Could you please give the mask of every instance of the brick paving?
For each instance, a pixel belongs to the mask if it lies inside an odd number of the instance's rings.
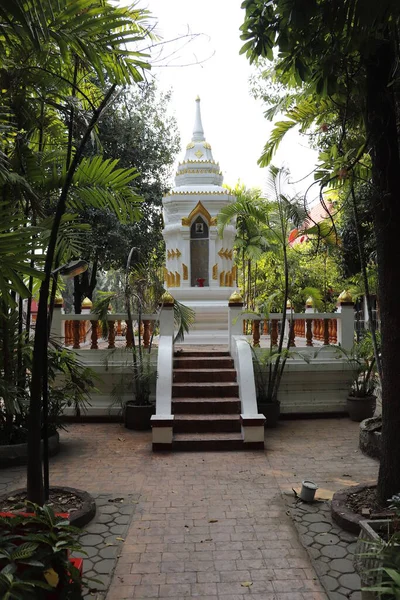
[[[140,494],[106,600],[157,598],[161,599],[244,600],[248,597],[258,600],[325,600],[326,596],[306,551],[303,547],[281,494],[299,487],[303,479],[310,478],[319,485],[319,497],[328,498],[338,489],[364,481],[374,481],[377,473],[377,463],[358,452],[358,424],[345,419],[283,421],[277,430],[266,430],[266,452],[243,452],[152,454],[150,433],[131,432],[116,424],[72,424],[67,433],[61,432],[63,451],[51,460],[51,482],[77,487],[93,493],[112,494]],[[10,491],[24,483],[25,474],[22,468],[0,470],[0,487]]]

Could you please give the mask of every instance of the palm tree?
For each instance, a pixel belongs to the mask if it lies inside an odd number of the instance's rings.
[[[5,91],[5,111],[0,116],[0,128],[9,127],[7,135],[0,148],[0,184],[2,188],[2,198],[12,202],[13,215],[24,218],[31,235],[22,232],[23,224],[11,224],[6,233],[0,232],[0,261],[4,264],[5,254],[1,250],[7,240],[2,236],[24,237],[26,244],[20,245],[18,258],[13,261],[10,253],[6,257],[11,269],[7,287],[0,288],[2,299],[8,311],[12,307],[17,292],[21,297],[29,296],[30,288],[20,286],[23,274],[38,275],[33,269],[32,245],[37,245],[36,232],[29,227],[45,216],[40,198],[45,198],[54,216],[38,234],[43,241],[44,267],[40,274],[42,279],[35,336],[30,399],[28,494],[30,501],[43,503],[43,482],[41,469],[40,444],[42,382],[44,374],[42,358],[47,352],[48,330],[48,300],[53,271],[65,256],[66,234],[76,227],[77,213],[82,205],[108,206],[124,217],[137,215],[137,200],[125,185],[136,175],[132,170],[119,170],[115,163],[97,158],[83,160],[83,151],[88,142],[95,140],[97,121],[113,100],[118,86],[140,81],[143,70],[149,67],[143,54],[127,49],[126,43],[137,43],[148,35],[145,20],[147,13],[139,9],[115,6],[107,0],[80,0],[78,9],[75,0],[44,0],[27,3],[21,0],[0,5],[0,19],[3,35],[0,41],[0,59],[1,87]],[[81,124],[79,137],[74,136],[77,122]]]

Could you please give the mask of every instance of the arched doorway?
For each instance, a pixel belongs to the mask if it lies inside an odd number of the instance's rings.
[[[190,243],[191,277],[191,286],[193,287],[201,285],[205,286],[209,286],[209,229],[208,225],[200,214],[193,222],[190,229]]]

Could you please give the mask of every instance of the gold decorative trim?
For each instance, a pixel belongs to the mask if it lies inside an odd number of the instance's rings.
[[[216,263],[212,268],[212,278],[213,280],[217,280],[218,278],[218,266]]]
[[[217,169],[185,169],[176,172],[176,176],[182,175],[185,174],[209,174],[222,175],[221,171]]]
[[[188,280],[188,269],[187,265],[183,264],[182,263],[183,279],[184,280]]]
[[[228,251],[228,249],[221,248],[218,254],[221,258],[224,258],[232,260],[233,255],[233,251],[232,250]]]
[[[192,142],[191,142],[187,144],[186,148],[187,150],[191,149],[195,147],[195,144]]]
[[[174,299],[172,295],[167,291],[165,291],[162,295],[160,301],[161,299],[161,303],[166,304],[174,304]]]
[[[203,147],[206,149],[207,149],[211,150],[211,146],[208,142],[204,141],[203,143]]]
[[[175,272],[175,285],[176,287],[180,287],[181,279],[180,273],[179,272]]]
[[[205,163],[214,164],[219,166],[219,163],[213,160],[206,160],[208,159],[200,160],[196,160],[188,159],[181,163],[178,163],[178,167],[179,166],[187,164]]]
[[[181,222],[183,226],[191,226],[192,222],[193,222],[194,218],[200,215],[205,219],[209,226],[213,226],[217,224],[217,217],[212,217],[208,211],[200,201],[199,201],[196,206],[187,217],[182,218]]]
[[[179,195],[183,196],[188,195],[205,196],[204,195],[210,196],[217,195],[225,195],[229,196],[228,192],[222,191],[205,192],[197,191],[183,191],[181,192],[173,191],[166,194],[165,194],[164,198],[171,196]]]
[[[164,281],[168,281],[168,271],[166,267],[163,267],[164,279]]]
[[[167,253],[167,259],[169,260],[175,258],[175,257],[178,258],[181,256],[181,253],[179,249],[175,249],[169,250],[168,248]]]
[[[220,287],[224,287],[225,285],[225,271],[221,271],[220,274]]]
[[[195,152],[195,155],[199,158],[200,158],[205,154],[200,150],[199,150]]]
[[[232,304],[239,303],[243,303],[243,298],[240,293],[236,289],[231,295],[229,299],[229,304],[234,303]]]

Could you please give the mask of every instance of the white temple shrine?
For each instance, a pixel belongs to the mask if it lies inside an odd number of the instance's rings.
[[[200,98],[197,98],[194,128],[192,139],[187,146],[183,161],[179,163],[175,179],[175,185],[163,199],[164,228],[163,233],[166,246],[166,266],[164,270],[164,285],[174,298],[195,310],[196,314],[196,321],[189,334],[185,338],[185,344],[226,344],[228,340],[228,301],[236,286],[236,268],[233,264],[233,246],[236,230],[234,221],[225,228],[223,238],[219,237],[217,231],[217,217],[222,208],[236,200],[222,185],[223,177],[218,163],[214,161],[210,144],[205,139],[201,118],[200,105]]]

